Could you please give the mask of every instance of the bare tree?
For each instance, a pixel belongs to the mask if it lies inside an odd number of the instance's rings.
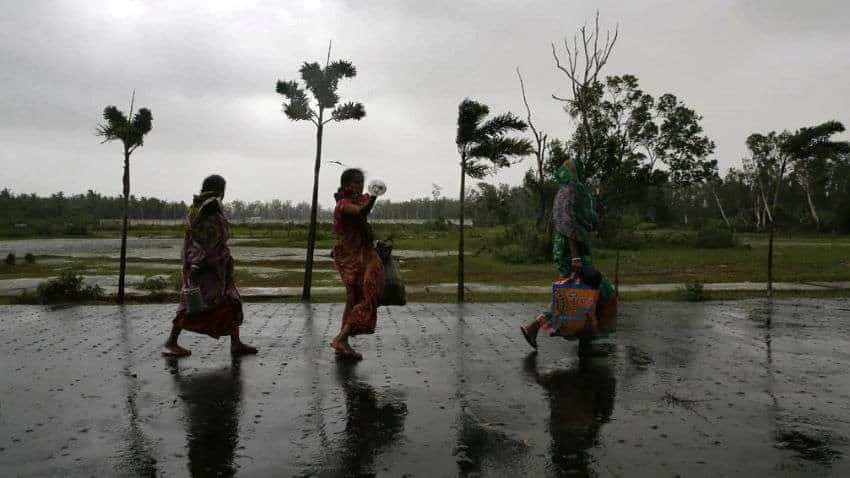
[[[544,224],[546,214],[547,204],[545,190],[543,186],[545,180],[544,177],[545,157],[547,145],[547,134],[537,129],[532,120],[532,113],[528,102],[524,82],[519,67],[516,70],[520,84],[522,93],[523,101],[527,111],[527,123],[533,134],[535,143],[535,153],[537,164],[537,175],[539,199],[539,210],[537,222],[538,229]]]
[[[599,15],[597,11],[593,26],[589,29],[587,23],[581,27],[578,34],[573,37],[572,46],[566,37],[563,41],[565,53],[566,65],[562,62],[554,43],[552,43],[552,52],[557,68],[565,74],[570,81],[571,97],[567,98],[552,94],[553,98],[567,104],[570,111],[577,113],[580,118],[581,125],[588,141],[582,147],[581,156],[585,160],[592,155],[594,146],[590,119],[590,115],[595,103],[593,95],[593,87],[597,83],[600,72],[607,63],[617,41],[619,31],[618,24],[615,29],[606,31],[604,42],[600,45],[601,33],[599,23]]]

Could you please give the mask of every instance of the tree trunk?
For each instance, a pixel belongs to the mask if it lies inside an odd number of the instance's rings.
[[[539,195],[540,208],[538,220],[538,230],[545,230],[546,216],[547,205],[546,202],[546,195],[541,182],[540,188]]]
[[[124,304],[125,298],[126,253],[127,245],[128,223],[128,212],[130,187],[129,164],[130,152],[125,145],[124,152],[123,192],[123,209],[122,228],[119,267],[118,296],[118,304]]]
[[[820,222],[810,191],[810,189],[807,182],[803,186],[806,196],[811,215],[815,222],[817,232],[820,230]]]
[[[757,196],[752,196],[752,204],[754,217],[755,225],[758,230],[761,230],[762,225],[761,222],[761,208]]]
[[[728,228],[731,230],[732,228],[731,224],[726,215],[723,207],[719,197],[714,188],[710,188],[713,194],[715,199],[721,215]]]
[[[302,292],[302,301],[311,301],[311,293],[312,277],[317,224],[318,200],[319,177],[321,162],[322,139],[323,129],[322,118],[323,120],[323,109],[319,110],[318,124],[316,138],[317,143],[314,170],[314,178],[310,219],[304,280]]]
[[[615,268],[614,275],[614,282],[615,296],[619,297],[619,281],[620,261],[620,257],[621,251],[618,245],[616,252]]]
[[[465,290],[464,279],[464,216],[465,194],[465,166],[466,160],[465,155],[462,155],[461,168],[460,201],[459,199],[459,234],[458,257],[457,301],[459,303],[463,303]]]
[[[768,298],[773,298],[773,252],[775,228],[775,222],[782,181],[786,167],[787,159],[783,158],[778,172],[776,186],[774,192],[772,211],[769,209],[767,210],[770,220],[769,247],[768,266],[768,277],[767,294]]]
[[[761,192],[761,196],[764,206],[764,212],[767,216],[767,218],[771,223],[773,220],[773,214],[765,196],[763,190]]]
[[[768,299],[773,297],[773,251],[774,241],[775,223],[771,220],[770,222],[769,239],[768,263],[767,294]]]

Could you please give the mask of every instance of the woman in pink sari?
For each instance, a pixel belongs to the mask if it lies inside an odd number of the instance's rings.
[[[217,338],[228,335],[231,339],[231,354],[236,355],[255,354],[258,350],[240,341],[239,328],[243,320],[242,301],[234,282],[234,265],[228,244],[229,236],[229,225],[222,206],[226,183],[223,177],[214,174],[204,179],[201,193],[195,197],[189,210],[182,252],[182,291],[196,290],[196,299],[204,304],[201,310],[191,310],[186,293],[182,293],[172,330],[163,350],[163,355],[180,357],[191,355],[190,351],[177,344],[178,338],[183,329]]]
[[[353,350],[348,341],[349,336],[374,333],[377,317],[378,302],[383,284],[383,264],[376,251],[371,226],[367,223],[367,218],[375,203],[376,197],[363,193],[364,183],[364,173],[358,169],[348,169],[342,173],[340,188],[334,196],[337,202],[334,213],[334,228],[337,238],[333,251],[335,266],[346,289],[346,302],[340,331],[330,344],[340,358],[360,360],[362,355]]]

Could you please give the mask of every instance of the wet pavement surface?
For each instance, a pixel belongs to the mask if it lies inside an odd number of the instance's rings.
[[[518,325],[538,311],[539,305],[513,304],[420,304],[380,309],[378,333],[351,341],[366,357],[358,364],[337,363],[327,345],[339,326],[340,304],[247,304],[243,338],[261,348],[258,356],[230,359],[228,342],[185,333],[182,342],[194,355],[176,362],[158,356],[174,307],[170,305],[77,307],[52,310],[34,306],[0,306],[0,370],[0,476],[713,476],[848,476],[850,472],[850,300],[774,301],[750,301],[702,304],[644,303],[623,305],[613,354],[579,360],[574,342],[540,336],[540,353],[533,353],[518,332]]]

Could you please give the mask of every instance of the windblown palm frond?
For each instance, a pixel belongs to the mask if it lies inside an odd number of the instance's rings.
[[[489,112],[489,108],[485,105],[466,98],[459,104],[458,113],[458,123],[456,143],[459,147],[478,140],[480,138],[479,131],[479,123]]]
[[[333,108],[339,100],[339,96],[335,93],[338,79],[330,78],[327,72],[320,67],[318,63],[304,63],[300,71],[303,80],[307,89],[311,91],[316,99],[320,107],[325,108]]]
[[[283,104],[283,110],[285,114],[290,120],[295,121],[308,120],[314,117],[315,114],[309,105],[309,101],[304,90],[299,87],[296,81],[284,81],[278,80],[276,87],[276,91],[288,99]]]
[[[290,99],[300,93],[303,95],[303,91],[299,88],[297,82],[293,80],[287,81],[278,80],[276,86],[276,92]]]
[[[325,74],[328,80],[335,82],[342,78],[351,78],[356,76],[356,69],[352,63],[345,60],[338,60],[327,66],[325,70]]]
[[[96,135],[104,137],[104,142],[111,141],[117,139],[125,139],[128,128],[128,121],[126,115],[113,105],[105,107],[103,114],[104,122],[98,126]]]
[[[468,161],[465,169],[466,175],[472,178],[477,179],[482,179],[488,175],[492,169],[484,164],[473,161]]]
[[[126,142],[129,147],[138,147],[143,145],[144,136],[152,130],[152,114],[150,110],[146,108],[141,108],[135,115],[129,128]]]
[[[500,136],[509,131],[523,131],[527,129],[527,124],[512,113],[507,113],[493,117],[487,121],[479,128],[481,135],[488,137],[493,137]]]
[[[474,157],[485,158],[492,162],[495,167],[508,167],[511,165],[509,158],[526,156],[534,153],[534,149],[530,141],[524,138],[501,137],[499,138],[489,139],[478,144],[470,150],[469,156]]]
[[[366,115],[364,107],[362,103],[356,103],[350,102],[339,106],[332,111],[332,119],[335,121],[342,121],[351,119],[358,120],[362,119]]]
[[[320,89],[324,83],[326,83],[325,75],[320,65],[315,62],[305,62],[302,66],[299,71],[307,89],[314,91],[318,88]]]

